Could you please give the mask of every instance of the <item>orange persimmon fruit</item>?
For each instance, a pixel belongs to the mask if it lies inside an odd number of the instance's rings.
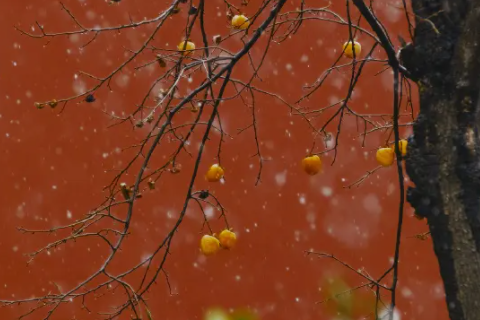
[[[302,161],[302,165],[303,169],[307,174],[311,175],[315,175],[319,173],[322,167],[322,162],[319,156],[317,155],[311,155],[313,156],[308,156],[303,159]]]
[[[181,52],[183,52],[183,55],[186,56],[190,54],[192,54],[195,49],[195,45],[193,42],[186,40],[181,42],[180,42],[177,47],[177,49]]]
[[[407,148],[408,142],[406,139],[401,139],[403,140],[399,140],[399,148],[401,152],[402,156],[406,156],[407,152]],[[392,144],[391,148],[395,151],[395,144]]]
[[[205,177],[206,177],[207,181],[212,182],[217,182],[221,180],[223,178],[224,174],[224,169],[218,164],[213,164],[208,170]]]
[[[352,46],[352,41],[347,41],[349,42],[345,42],[343,46],[343,52],[345,56],[351,59],[353,59],[354,55],[353,50],[355,50],[355,57],[358,58],[361,52],[361,45],[359,42],[355,41],[353,41],[353,45]]]
[[[222,248],[229,249],[233,248],[235,246],[237,239],[237,237],[235,233],[230,230],[226,229],[219,234],[219,241]]]
[[[240,15],[236,15],[232,18],[231,23],[232,27],[236,29],[244,30],[247,29],[250,23],[249,19],[244,15],[242,14]]]
[[[200,245],[200,249],[202,253],[206,255],[210,255],[214,254],[219,251],[220,247],[220,241],[215,237],[211,235],[205,235],[201,238]]]
[[[385,167],[391,166],[394,162],[395,154],[393,149],[388,147],[389,148],[381,148],[377,150],[376,155],[376,159],[379,164]]]

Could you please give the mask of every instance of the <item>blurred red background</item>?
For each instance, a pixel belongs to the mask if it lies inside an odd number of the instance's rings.
[[[238,99],[223,103],[220,108],[223,127],[230,135],[222,147],[222,164],[226,169],[226,183],[209,186],[202,175],[215,160],[219,135],[214,133],[206,148],[195,189],[210,188],[226,208],[230,224],[238,234],[239,242],[234,250],[206,258],[197,251],[203,217],[193,204],[174,239],[166,267],[170,277],[172,295],[162,276],[147,296],[154,319],[202,319],[207,309],[217,306],[228,309],[250,308],[262,319],[333,319],[338,315],[334,302],[315,304],[328,297],[339,278],[353,288],[364,280],[332,260],[304,256],[304,250],[328,252],[377,278],[389,267],[393,258],[399,196],[395,167],[379,170],[358,187],[344,188],[375,167],[375,150],[387,139],[384,133],[369,134],[362,148],[362,126],[350,115],[344,119],[336,161],[332,167],[333,154],[323,156],[323,174],[311,177],[302,172],[300,162],[312,145],[313,137],[305,121],[272,97],[256,94],[258,131],[262,156],[270,160],[264,163],[261,184],[255,186],[258,169],[258,158],[252,129],[237,135],[237,130],[251,124],[251,111]],[[112,121],[104,112],[120,115],[132,111],[161,70],[156,65],[137,71],[133,68],[153,59],[154,55],[147,51],[112,80],[112,93],[103,88],[96,95],[96,103],[69,103],[64,111],[34,108],[34,102],[68,97],[81,92],[95,83],[79,75],[79,70],[104,77],[129,56],[124,49],[137,50],[152,30],[148,27],[103,34],[84,49],[79,49],[90,36],[57,37],[52,39],[32,39],[17,32],[13,26],[38,34],[37,21],[50,33],[76,29],[74,24],[56,1],[0,1],[0,37],[2,41],[0,65],[0,141],[2,148],[0,180],[3,184],[0,232],[0,299],[20,299],[68,290],[79,283],[100,267],[109,251],[104,244],[92,239],[80,240],[39,255],[28,267],[24,254],[36,251],[60,235],[22,234],[16,227],[39,229],[73,222],[97,206],[106,196],[102,189],[134,154],[134,150],[121,151],[146,135],[148,128],[134,130],[129,123],[108,129]],[[294,103],[302,94],[302,86],[314,82],[335,60],[348,36],[348,27],[323,21],[307,21],[295,36],[280,44],[273,44],[255,85]],[[427,226],[412,217],[413,212],[407,204],[401,249],[398,293],[398,311],[401,319],[447,319],[443,288],[431,242],[415,239],[413,235],[427,231]],[[148,192],[136,206],[130,236],[113,269],[117,272],[125,271],[152,253],[176,220],[181,209],[194,160],[183,153],[179,159],[183,169],[179,175],[165,175],[154,191]],[[119,5],[109,5],[106,1],[64,0],[64,4],[86,26],[112,26],[153,17],[167,7],[168,1],[121,1]],[[366,66],[350,105],[358,113],[390,113],[392,102],[392,77],[389,71],[376,75],[382,65]],[[342,99],[348,90],[350,70],[332,73],[330,80],[302,106],[317,109]],[[395,43],[397,34],[408,38],[406,23],[397,1],[378,1],[375,8]],[[186,14],[185,9],[168,21],[153,43],[160,47],[174,49],[182,38]],[[223,0],[207,1],[207,31],[212,35],[229,33]],[[358,290],[349,296],[357,303],[352,318],[357,319],[368,316],[374,299],[371,290]],[[61,306],[53,319],[97,319],[97,315],[81,309],[79,302]],[[125,300],[124,292],[118,291],[88,304],[92,311],[107,311]],[[0,308],[1,319],[12,319],[29,310],[27,305]],[[182,90],[192,89],[205,75],[198,73],[180,85]],[[245,79],[252,73],[245,60],[233,75]],[[159,164],[175,145],[166,143],[155,154]],[[264,38],[252,50],[252,55],[258,62],[266,42]],[[224,45],[234,52],[242,47],[239,35]],[[372,40],[359,32],[357,36],[366,53]],[[345,5],[343,1],[331,5],[331,9],[346,17]],[[247,15],[254,13],[260,1],[253,1],[244,9]],[[130,171],[124,180],[132,184],[137,171]],[[282,12],[295,9],[299,4],[291,0]],[[327,118],[321,116],[311,122],[321,127]],[[215,218],[212,224],[219,231],[225,225]],[[191,40],[201,42],[199,31],[195,29]],[[319,0],[315,7],[327,6],[329,1]],[[335,134],[337,121],[326,129]],[[194,120],[195,114],[183,116],[184,121]],[[31,319],[43,319],[44,313],[38,312]],[[373,56],[385,58],[378,48]],[[129,320],[130,311],[120,317]],[[128,279],[137,284],[138,277]],[[197,140],[204,129],[200,127]]]

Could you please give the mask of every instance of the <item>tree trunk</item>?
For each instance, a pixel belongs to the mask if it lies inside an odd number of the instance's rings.
[[[427,219],[445,288],[448,310],[452,320],[480,320],[480,146],[479,142],[480,76],[480,0],[411,0],[416,19],[414,42],[407,52],[409,57],[404,57],[404,64],[418,82],[420,97],[420,113],[414,125],[414,134],[410,137],[406,162],[407,173],[416,186],[407,190],[407,199],[419,215]]]

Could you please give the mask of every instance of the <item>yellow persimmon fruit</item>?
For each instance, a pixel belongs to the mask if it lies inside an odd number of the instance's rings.
[[[207,181],[212,182],[217,182],[223,178],[224,174],[224,169],[218,164],[213,164],[208,170],[205,177],[206,177]]]
[[[306,157],[302,160],[302,165],[303,169],[307,174],[311,175],[315,175],[320,172],[320,171],[322,167],[322,162],[319,156],[317,155],[314,155]]]
[[[225,229],[220,233],[218,239],[219,237],[220,244],[222,248],[229,249],[233,248],[235,246],[237,239],[236,234],[233,232],[227,229]]]
[[[354,57],[353,50],[355,50],[355,57],[358,58],[361,52],[361,45],[359,42],[355,41],[353,43],[353,47],[351,41],[347,41],[349,42],[345,42],[343,46],[343,51],[345,56],[352,59]]]
[[[201,239],[200,244],[200,248],[202,253],[206,255],[210,255],[214,254],[219,251],[220,247],[220,242],[216,237],[209,235],[204,235]]]
[[[240,29],[243,30],[247,29],[250,23],[249,19],[244,15],[236,15],[232,18],[231,23],[232,27],[236,29]]]
[[[195,49],[195,45],[193,42],[189,41],[183,41],[179,43],[177,47],[180,52],[183,52],[184,57],[185,56],[191,54],[192,54]]]
[[[401,152],[402,156],[406,156],[407,152],[407,149],[408,141],[404,139],[400,140],[399,141],[399,148]],[[392,144],[391,148],[395,151],[395,144]]]
[[[381,165],[385,167],[392,165],[394,161],[395,154],[393,149],[391,148],[381,148],[377,150],[376,157],[377,162]]]

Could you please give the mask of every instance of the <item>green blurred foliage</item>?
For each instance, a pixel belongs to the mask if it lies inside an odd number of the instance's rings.
[[[375,306],[375,297],[374,292],[367,287],[353,290],[341,276],[335,276],[333,277],[325,277],[321,282],[321,287],[327,294],[321,299],[325,301],[320,305],[333,317],[339,317],[343,319],[357,319],[374,314]]]
[[[341,276],[329,276],[322,279],[320,284],[325,293],[325,295],[322,300],[328,300],[318,306],[333,318],[338,318],[346,320],[354,320],[363,318],[369,315],[373,315],[375,306],[375,296],[373,291],[367,287],[353,290]],[[251,310],[244,308],[235,309],[231,312],[219,307],[215,307],[207,310],[203,320],[259,320],[259,317]]]
[[[259,318],[256,314],[251,311],[247,309],[235,309],[231,316],[232,320],[259,320]]]
[[[248,309],[240,308],[242,309],[236,309],[230,313],[225,310],[221,308],[210,308],[205,314],[204,320],[259,320],[258,316],[253,312]]]

